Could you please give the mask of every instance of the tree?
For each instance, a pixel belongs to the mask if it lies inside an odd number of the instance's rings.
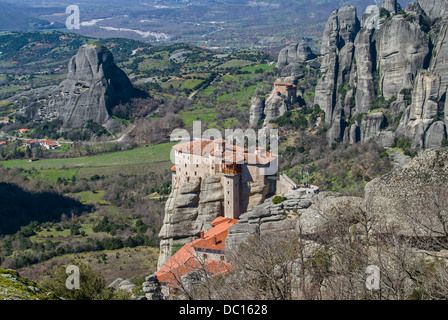
[[[65,266],[60,267],[50,276],[51,280],[46,280],[42,282],[42,287],[52,292],[58,296],[68,300],[126,300],[130,299],[130,295],[122,291],[115,292],[115,289],[109,288],[106,287],[106,282],[104,278],[101,274],[94,273],[88,265],[80,261],[71,261],[70,264],[77,266],[80,272],[80,289],[67,289],[66,282],[68,277]]]

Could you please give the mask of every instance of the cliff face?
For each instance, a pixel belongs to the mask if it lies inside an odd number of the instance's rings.
[[[365,201],[371,220],[375,222],[375,232],[384,232],[393,231],[401,235],[410,236],[414,235],[425,236],[436,234],[442,234],[447,231],[441,229],[444,225],[443,209],[446,202],[446,188],[448,181],[448,148],[433,150],[426,150],[422,152],[401,169],[395,170],[368,183],[365,188]],[[441,211],[443,216],[438,216]]]
[[[420,0],[407,6],[404,10],[396,0],[388,0],[383,2],[382,8],[369,7],[359,20],[355,7],[347,6],[334,11],[328,20],[323,34],[320,57],[321,65],[321,75],[316,87],[314,103],[325,111],[325,123],[328,128],[328,143],[340,142],[353,143],[367,141],[372,139],[385,146],[390,146],[396,137],[404,136],[412,142],[412,147],[418,150],[439,147],[447,136],[448,116],[448,104],[446,100],[448,81],[448,6],[445,0]],[[302,49],[299,60],[297,45],[287,47],[279,53],[278,67],[283,71],[299,62],[306,61],[306,50]],[[281,115],[283,111],[281,104],[271,104],[270,117]],[[260,110],[254,105],[254,110]]]
[[[58,86],[54,86],[36,89],[16,97],[11,98],[19,109],[17,113],[31,120],[47,120],[62,119],[65,128],[82,128],[89,119],[105,126],[108,130],[114,131],[120,127],[111,117],[109,112],[113,107],[121,102],[129,101],[130,98],[144,95],[133,87],[129,79],[124,72],[115,65],[113,55],[106,47],[99,45],[83,45],[78,52],[69,62],[67,78]]]
[[[175,185],[166,203],[164,220],[162,228],[159,234],[161,240],[158,264],[158,270],[166,263],[171,256],[173,248],[190,242],[198,237],[201,230],[206,231],[211,228],[210,223],[215,219],[222,214],[223,209],[224,193],[219,176],[210,176],[203,180],[199,179],[190,179],[189,182],[182,185]]]
[[[330,17],[325,28],[323,36],[321,49],[322,61],[321,70],[322,76],[315,90],[315,104],[319,105],[321,109],[325,111],[325,123],[330,124],[335,119],[339,118],[341,114],[343,106],[343,101],[338,100],[337,91],[339,87],[343,87],[346,82],[353,82],[350,71],[352,68],[355,38],[360,28],[360,22],[357,16],[356,8],[352,6],[348,6],[335,11]]]
[[[316,55],[312,51],[310,47],[303,41],[296,43],[292,44],[281,50],[278,56],[277,67],[281,69],[284,75],[289,75],[294,72],[297,64],[305,62],[316,58]]]
[[[356,37],[350,50],[343,50],[333,45],[330,50],[326,44],[338,43],[340,28],[334,21],[340,14],[340,10],[334,13],[327,23],[327,29],[336,31],[326,33],[323,40],[324,61],[328,61],[316,90],[315,103],[320,105],[326,112],[326,123],[330,128],[328,136],[330,143],[343,141],[352,143],[373,139],[385,146],[389,146],[394,137],[403,135],[412,141],[412,148],[421,149],[441,146],[443,140],[446,136],[446,119],[443,119],[447,85],[445,73],[446,63],[445,56],[448,52],[443,31],[446,26],[445,19],[438,22],[432,21],[431,17],[436,18],[433,7],[445,7],[444,3],[439,6],[424,0],[411,4],[403,11],[396,1],[384,1],[382,10],[367,12],[363,15],[360,30],[354,28],[351,37]],[[340,92],[343,87],[355,91],[354,103],[347,105],[346,100],[342,102]],[[399,127],[389,128],[384,120],[399,117]],[[346,25],[357,25],[357,18],[345,13]],[[359,114],[363,120],[349,124],[351,118]],[[334,70],[345,70],[345,78],[335,74]],[[404,97],[405,93],[412,96],[412,102]],[[341,66],[340,61],[351,61],[351,66],[347,63]],[[347,54],[354,50],[353,59]],[[372,24],[372,19],[376,19],[376,24]],[[444,14],[441,8],[438,14]]]

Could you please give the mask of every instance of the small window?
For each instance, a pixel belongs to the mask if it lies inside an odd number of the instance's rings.
[[[194,175],[197,176],[197,172],[194,172]]]
[[[196,164],[196,168],[198,168],[198,164]]]
[[[230,201],[228,201],[228,204],[230,204]]]
[[[227,191],[227,194],[230,194],[230,191]]]

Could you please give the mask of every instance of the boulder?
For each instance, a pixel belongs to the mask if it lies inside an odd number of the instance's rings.
[[[444,233],[443,228],[435,213],[436,197],[448,183],[448,148],[426,150],[421,152],[405,166],[375,179],[368,183],[365,188],[365,201],[370,215],[369,219],[374,222],[372,230],[376,233],[393,233],[404,236],[427,236],[435,232]],[[444,201],[442,198],[438,200]]]
[[[281,50],[278,56],[277,68],[282,69],[288,65],[302,63],[316,58],[316,55],[312,51],[310,47],[303,41],[296,43],[292,44]]]
[[[401,7],[397,0],[384,0],[382,5],[382,9],[383,8],[389,11],[390,13],[395,14],[400,10],[401,10]]]
[[[111,288],[113,288],[117,290],[121,290],[125,291],[130,292],[135,288],[135,284],[126,279],[118,278],[112,282],[108,287]]]
[[[442,144],[443,139],[446,139],[447,134],[446,133],[446,127],[443,121],[438,121],[434,123],[433,123],[426,133],[425,136],[425,143],[424,145],[425,149],[434,148],[440,148]]]

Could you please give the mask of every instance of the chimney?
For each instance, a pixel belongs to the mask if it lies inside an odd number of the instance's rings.
[[[200,239],[204,239],[204,230],[201,230],[200,233]]]

